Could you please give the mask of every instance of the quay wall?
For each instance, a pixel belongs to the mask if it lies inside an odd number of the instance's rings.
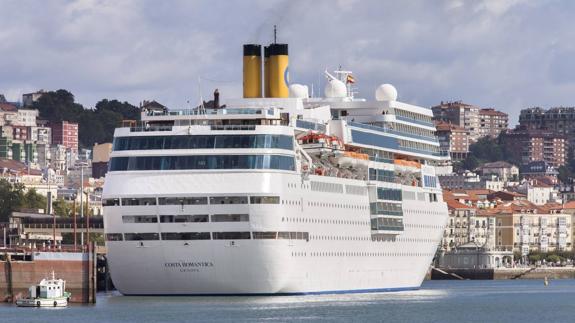
[[[7,302],[14,302],[19,298],[27,296],[29,287],[38,283],[44,278],[50,278],[53,270],[57,279],[62,277],[66,282],[66,291],[72,292],[71,302],[76,303],[95,303],[95,289],[96,283],[95,264],[93,255],[89,253],[69,252],[32,252],[31,259],[21,260],[13,255],[5,253],[0,262],[0,301]]]
[[[432,268],[426,277],[426,279],[433,280],[459,280],[463,279],[476,280],[497,280],[520,279],[543,279],[546,277],[549,279],[575,279],[575,267],[528,267],[524,268],[508,268],[486,269],[470,269],[442,268],[440,269]]]

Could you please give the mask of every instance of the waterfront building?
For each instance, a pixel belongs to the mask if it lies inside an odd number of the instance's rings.
[[[508,131],[504,134],[504,138],[503,142],[507,149],[515,160],[520,160],[523,166],[532,162],[539,161],[545,161],[547,164],[556,168],[565,165],[567,156],[567,140],[565,136],[547,130],[529,129],[518,128],[518,129]]]
[[[531,252],[539,252],[572,251],[572,234],[570,229],[572,226],[572,219],[571,215],[564,213],[561,205],[553,204],[538,206],[527,201],[514,201],[507,203],[503,203],[492,209],[485,210],[486,213],[495,216],[496,220],[496,243],[498,247],[513,248],[514,251],[527,255]]]
[[[448,198],[450,199],[445,200],[448,206],[449,214],[448,223],[445,229],[443,237],[442,246],[443,250],[449,251],[456,247],[467,243],[471,241],[475,241],[475,224],[476,208],[462,203],[454,199]],[[448,196],[444,191],[444,198]]]

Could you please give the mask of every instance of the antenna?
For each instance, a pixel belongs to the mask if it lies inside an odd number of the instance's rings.
[[[274,25],[274,44],[276,44],[277,40],[277,25]]]
[[[198,76],[198,84],[199,98],[200,102],[199,107],[200,114],[205,114],[204,100],[203,99],[201,88],[201,78],[202,77]]]

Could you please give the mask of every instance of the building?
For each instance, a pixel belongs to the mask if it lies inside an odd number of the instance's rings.
[[[558,202],[559,196],[559,192],[555,190],[554,186],[534,179],[535,180],[527,180],[513,188],[515,191],[527,196],[527,200],[532,203],[536,205],[544,205],[550,202]]]
[[[470,143],[469,138],[469,132],[463,128],[447,122],[441,121],[436,121],[435,123],[437,136],[440,144],[440,150],[449,152],[452,161],[460,161],[466,158],[469,152],[469,147]]]
[[[557,107],[548,109],[544,109],[537,107],[534,108],[524,109],[520,111],[519,122],[520,126],[527,129],[544,129],[566,137],[570,139],[570,143],[575,145],[575,107]]]
[[[490,174],[485,176],[481,176],[476,173],[470,171],[466,171],[460,174],[456,173],[441,175],[437,175],[442,188],[447,189],[464,189],[468,190],[473,189],[484,189],[496,191],[502,190],[506,183],[496,175]]]
[[[76,155],[78,151],[78,124],[65,121],[60,122],[54,122],[50,124],[50,126],[52,133],[52,144],[61,145],[72,150]]]
[[[572,219],[571,215],[564,213],[562,207],[554,205],[550,206],[538,206],[527,201],[513,201],[513,202],[498,204],[495,208],[483,211],[496,217],[496,243],[498,247],[513,248],[514,251],[519,252],[524,256],[532,252],[541,252],[572,251],[572,234],[570,229],[572,225]]]
[[[490,108],[486,109],[479,109],[479,136],[482,137],[488,136],[493,138],[498,136],[503,131],[507,130],[508,126],[508,114]]]
[[[34,102],[38,101],[41,96],[47,92],[43,90],[42,90],[36,92],[24,94],[22,96],[22,103],[24,107],[28,107],[32,106]]]
[[[544,161],[549,165],[556,168],[562,166],[566,163],[567,153],[567,138],[551,131],[545,130],[529,129],[519,128],[505,133],[503,142],[507,149],[511,154],[513,159],[520,161],[523,166],[535,161]]]
[[[434,120],[450,123],[464,129],[468,132],[469,138],[471,142],[475,142],[480,136],[479,128],[480,124],[479,112],[480,108],[472,105],[466,104],[461,101],[457,101],[453,102],[441,102],[439,105],[432,107],[433,116]]]
[[[476,208],[462,203],[454,199],[449,198],[445,200],[448,206],[449,214],[448,223],[445,229],[443,237],[442,246],[443,250],[449,251],[456,247],[467,243],[471,241],[475,241],[475,232],[474,228],[475,222]],[[444,193],[444,197],[449,195]]]
[[[514,165],[504,161],[497,161],[495,162],[485,163],[477,169],[482,176],[491,175],[496,175],[504,181],[517,181],[519,177],[519,168]]]
[[[107,171],[108,167],[109,158],[112,151],[112,143],[105,143],[103,144],[95,144],[92,151],[92,178],[99,178],[104,177]]]
[[[38,115],[39,117],[39,111],[35,109],[25,109],[21,108],[23,109],[18,109],[17,114],[16,123],[20,126],[30,127],[34,127],[38,124],[36,122]]]

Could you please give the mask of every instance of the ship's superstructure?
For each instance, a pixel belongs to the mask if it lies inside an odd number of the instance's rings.
[[[447,219],[447,210],[433,166],[446,159],[435,136],[431,110],[396,101],[398,94],[390,84],[377,88],[375,101],[355,99],[351,85],[354,80],[351,72],[339,71],[333,76],[327,72],[326,98],[310,98],[304,85],[287,85],[287,44],[273,44],[265,48],[262,62],[260,45],[245,45],[244,50],[244,99],[227,100],[225,107],[202,108],[178,111],[143,110],[141,125],[116,129],[112,154],[103,194],[108,257],[113,282],[122,293],[130,295],[191,294],[275,294],[380,291],[418,288],[433,258]]]

